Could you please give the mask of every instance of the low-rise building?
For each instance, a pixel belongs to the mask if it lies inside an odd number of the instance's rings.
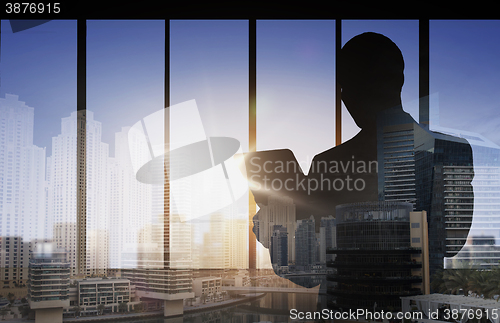
[[[251,281],[249,276],[247,275],[236,275],[236,276],[225,278],[222,280],[223,284],[223,286],[242,287],[250,286],[251,285]]]
[[[54,249],[52,243],[38,244],[31,257],[29,265],[28,292],[28,302],[31,309],[35,310],[35,323],[51,322],[50,323],[62,322],[63,308],[69,307],[69,287],[70,265],[66,260],[66,251],[59,249]]]
[[[81,315],[94,315],[99,313],[99,305],[104,305],[103,312],[118,312],[120,303],[126,303],[129,309],[132,309],[134,305],[139,304],[139,300],[135,296],[135,289],[133,285],[131,285],[129,279],[101,278],[87,278],[80,280],[76,280],[76,295],[77,297],[75,305],[79,307]]]
[[[217,301],[222,300],[222,289],[221,291],[222,283],[222,277],[200,277],[193,280],[193,289],[195,297],[199,297],[204,302]]]

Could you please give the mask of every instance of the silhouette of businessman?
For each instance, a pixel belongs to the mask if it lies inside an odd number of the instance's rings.
[[[271,249],[270,230],[263,230],[266,226],[280,224],[275,222],[268,224],[269,217],[264,217],[270,196],[286,196],[292,198],[296,208],[296,220],[305,220],[313,216],[317,233],[321,218],[331,215],[335,216],[335,207],[340,204],[384,200],[397,200],[412,203],[415,210],[427,210],[429,220],[429,239],[434,248],[431,252],[431,265],[438,266],[446,250],[442,194],[440,199],[434,197],[436,192],[444,192],[442,174],[435,173],[436,165],[472,165],[472,150],[466,140],[432,132],[420,125],[407,113],[402,110],[401,92],[404,81],[404,61],[400,49],[386,36],[368,31],[354,37],[345,44],[339,53],[338,80],[341,86],[341,99],[361,131],[347,142],[316,155],[306,177],[302,172],[292,152],[287,149],[249,153],[245,157],[247,174],[255,200],[261,209],[254,218],[254,233],[264,246]],[[410,144],[405,155],[391,154],[388,148],[387,134],[407,133],[406,138]],[[386,161],[388,156],[405,164],[408,171],[399,175],[397,166]],[[404,186],[398,188],[386,180],[391,176],[399,176]],[[269,184],[273,181],[282,182],[282,186]],[[467,184],[472,191],[471,178]],[[341,240],[336,246],[341,247]]]

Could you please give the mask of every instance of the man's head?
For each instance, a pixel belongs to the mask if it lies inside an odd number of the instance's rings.
[[[359,127],[364,128],[373,123],[377,112],[400,104],[400,95],[404,79],[404,62],[402,54],[398,47],[387,37],[378,33],[367,32],[354,37],[345,44],[339,53],[338,80],[342,89],[342,99]]]

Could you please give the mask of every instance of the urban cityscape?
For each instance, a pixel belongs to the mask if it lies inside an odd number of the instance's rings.
[[[220,301],[229,298],[229,292],[223,290],[223,285],[242,288],[252,285],[248,273],[248,220],[237,213],[237,205],[231,205],[196,221],[182,223],[171,221],[170,226],[175,228],[169,243],[176,244],[175,253],[182,253],[182,262],[175,263],[174,252],[170,253],[171,269],[164,269],[165,258],[164,243],[163,187],[153,188],[136,180],[129,152],[129,128],[115,135],[115,158],[108,156],[108,145],[100,141],[101,123],[94,120],[92,111],[86,111],[86,148],[87,186],[86,213],[85,264],[78,264],[78,240],[76,196],[77,185],[76,154],[78,111],[61,120],[61,134],[53,138],[52,156],[45,156],[45,149],[33,145],[33,130],[34,108],[28,106],[14,94],[1,99],[2,149],[2,170],[4,190],[2,196],[3,211],[0,244],[2,252],[1,263],[2,288],[13,292],[13,297],[28,298],[31,309],[46,310],[53,307],[59,309],[64,317],[85,316],[122,311],[118,304],[128,304],[128,309],[138,308],[156,311],[173,306],[164,306],[163,301],[191,304]],[[274,221],[263,220],[258,236],[266,236],[271,246],[271,262],[276,271],[284,274],[297,270],[325,275],[326,270],[326,248],[335,246],[335,220],[332,216],[322,219],[320,236],[316,237],[314,221],[295,220],[295,207],[291,198],[280,198],[270,198],[270,213],[282,215]],[[264,279],[267,285],[270,274],[268,269],[265,275],[255,280]],[[48,312],[49,321],[54,313]],[[267,261],[264,253],[261,262]],[[295,242],[293,235],[299,237]]]
[[[5,321],[31,322],[108,321],[185,322],[327,321],[331,320],[370,321],[380,313],[392,313],[379,319],[389,322],[465,321],[469,319],[498,322],[500,242],[500,146],[477,129],[461,130],[439,119],[439,103],[427,115],[408,113],[401,95],[406,58],[395,42],[380,33],[365,32],[345,40],[339,56],[342,63],[335,75],[341,84],[345,113],[353,117],[343,128],[358,127],[352,136],[315,153],[305,164],[292,145],[272,147],[254,144],[258,133],[249,126],[247,143],[238,135],[215,131],[215,119],[207,118],[204,101],[189,100],[158,109],[138,109],[120,128],[108,126],[113,118],[87,108],[58,114],[58,131],[39,131],[39,108],[22,94],[3,90],[0,101],[0,317]],[[374,70],[361,58],[373,56],[382,69]],[[475,312],[464,320],[454,315],[458,308]],[[322,134],[326,127],[318,120],[317,132]],[[436,103],[436,96],[427,94],[423,99]],[[282,136],[279,125],[269,133]],[[289,116],[282,111],[280,115],[284,124]],[[388,91],[386,96],[373,94]]]

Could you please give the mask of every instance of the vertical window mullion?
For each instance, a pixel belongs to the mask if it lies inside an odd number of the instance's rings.
[[[253,152],[256,151],[256,85],[256,19],[250,19],[249,22],[249,152]],[[249,269],[256,269],[256,238],[253,232],[253,217],[256,212],[256,205],[252,194],[249,194]]]
[[[77,147],[76,151],[77,157],[77,175],[76,182],[82,184],[77,186],[76,207],[76,211],[77,217],[76,221],[77,225],[77,251],[76,272],[79,274],[85,274],[86,264],[86,173],[86,163],[85,159],[86,145],[86,87],[87,77],[86,73],[87,67],[87,21],[84,19],[78,19],[77,24],[77,101],[78,121],[79,129],[77,129]]]
[[[420,19],[419,22],[419,123],[423,126],[429,128],[429,19]]]
[[[342,31],[341,26],[342,28],[342,23],[341,19],[336,19],[335,32],[335,82],[336,86],[335,107],[335,146],[342,144],[342,136],[341,138],[342,130],[342,117],[341,110],[342,112],[341,89],[340,85],[338,82],[338,71],[339,61],[338,59],[342,44],[341,39]]]

